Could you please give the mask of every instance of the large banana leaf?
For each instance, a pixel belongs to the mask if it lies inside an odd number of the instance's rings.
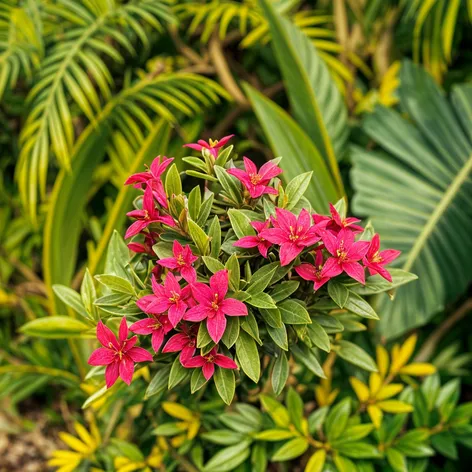
[[[269,0],[259,0],[269,24],[272,40],[272,46],[276,55],[279,66],[283,76],[294,117],[304,131],[311,139],[328,166],[339,190],[343,193],[343,185],[337,162],[345,150],[348,135],[347,110],[345,103],[338,88],[333,80],[325,63],[319,56],[315,47],[308,37],[296,26],[280,14]]]
[[[132,200],[138,195],[138,191],[132,187],[123,185],[119,192],[107,217],[107,221],[97,248],[90,254],[88,267],[91,274],[94,275],[102,262],[110,239],[114,230],[119,231],[123,226],[126,216],[126,212],[130,210]],[[165,154],[168,145],[170,134],[170,126],[165,120],[161,119],[154,124],[136,156],[129,168],[124,170],[123,175],[123,182],[128,175],[142,171],[145,163],[150,163],[157,154]]]
[[[470,84],[453,87],[450,102],[445,98],[444,94],[429,74],[410,62],[404,62],[401,74],[400,104],[407,116],[403,117],[396,111],[380,107],[364,120],[363,129],[388,154],[357,149],[353,153],[352,181],[356,191],[352,206],[357,214],[370,217],[385,246],[401,249],[402,254],[398,261],[399,266],[418,275],[418,281],[400,288],[393,302],[384,297],[378,300],[381,332],[388,337],[395,337],[414,327],[422,325],[464,291],[472,279],[472,115],[472,88]]]
[[[304,172],[313,170],[314,175],[305,195],[315,210],[319,212],[327,212],[329,202],[336,202],[341,196],[335,185],[324,160],[313,143],[300,127],[283,109],[250,86],[245,84],[244,88],[251,102],[253,108],[275,154],[283,157],[280,165],[284,171],[284,177],[289,181]]]

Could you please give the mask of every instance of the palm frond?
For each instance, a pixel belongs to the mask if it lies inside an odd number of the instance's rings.
[[[7,89],[13,89],[20,78],[24,78],[29,82],[32,80],[34,71],[38,68],[43,55],[43,48],[42,37],[40,33],[40,25],[36,22],[36,18],[32,11],[37,5],[33,2],[29,2],[25,7],[17,8],[6,2],[0,5],[0,100]]]
[[[243,38],[240,43],[240,47],[245,48],[268,44],[270,40],[269,26],[256,1],[252,0],[247,0],[240,2],[229,0],[215,0],[204,4],[196,2],[181,4],[175,7],[176,13],[182,21],[192,18],[187,32],[191,35],[198,33],[202,42],[206,43],[215,31],[221,39],[225,39],[230,28],[237,29]],[[343,52],[343,47],[336,42],[336,36],[333,23],[333,16],[322,11],[310,10],[294,11],[299,2],[280,2],[274,2],[275,9],[285,15],[309,37],[329,67],[330,71],[341,85],[344,81],[352,81],[353,77],[348,68],[336,57]],[[361,61],[357,56],[353,60]]]
[[[124,64],[123,50],[132,55],[136,55],[135,44],[140,41],[146,48],[150,29],[161,31],[164,23],[175,21],[167,1],[139,0],[120,5],[113,1],[99,0],[83,0],[79,3],[71,0],[60,0],[44,5],[50,22],[61,25],[64,31],[50,49],[37,77],[36,84],[29,93],[28,102],[30,111],[20,137],[21,152],[17,168],[17,176],[23,203],[34,221],[36,213],[38,186],[42,197],[46,195],[46,180],[51,148],[62,168],[70,169],[70,157],[75,138],[71,107],[75,104],[92,123],[101,109],[101,97],[110,98],[113,85],[109,64]]]

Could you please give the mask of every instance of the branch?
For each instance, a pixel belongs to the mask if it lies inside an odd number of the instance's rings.
[[[209,44],[209,52],[211,60],[216,70],[219,80],[234,99],[239,105],[248,105],[248,101],[234,79],[224,55],[221,43],[218,37],[214,34]]]
[[[469,313],[472,309],[472,298],[467,300],[450,316],[430,335],[415,358],[415,362],[427,362],[431,357],[440,341],[451,328]]]

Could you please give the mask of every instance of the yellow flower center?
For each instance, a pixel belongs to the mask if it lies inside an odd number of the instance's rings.
[[[179,301],[180,299],[180,295],[177,293],[173,291],[171,292],[172,296],[169,299],[170,302],[175,303]]]
[[[380,255],[378,251],[372,256],[371,261],[375,263],[379,263],[382,262],[383,258]]]
[[[183,255],[181,254],[179,254],[177,258],[177,264],[180,266],[184,266],[185,264],[185,260],[184,262]]]
[[[218,144],[218,140],[209,139],[209,141],[210,147],[214,147]]]
[[[250,180],[253,185],[257,185],[262,179],[262,178],[259,174],[255,173],[251,174],[249,174],[249,176]]]

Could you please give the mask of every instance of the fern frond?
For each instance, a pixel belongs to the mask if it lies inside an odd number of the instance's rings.
[[[34,21],[34,17],[31,11],[27,6],[20,8],[13,7],[9,3],[0,4],[0,100],[7,89],[13,89],[20,78],[25,78],[29,83],[32,79],[33,73],[38,67],[43,56],[43,44],[39,25]]]
[[[28,208],[31,218],[35,220],[38,191],[38,185],[42,198],[46,193],[46,180],[51,148],[62,168],[70,169],[70,155],[75,137],[72,120],[71,107],[75,104],[92,123],[101,109],[101,97],[110,98],[113,85],[109,64],[124,63],[123,50],[132,55],[136,55],[135,44],[140,42],[146,47],[148,43],[148,27],[161,32],[164,23],[176,21],[169,7],[170,1],[138,0],[121,5],[112,0],[59,0],[55,3],[46,3],[45,10],[51,22],[65,31],[56,39],[42,64],[35,85],[29,93],[28,102],[30,111],[20,137],[21,150],[17,170],[17,177],[24,206]]]

